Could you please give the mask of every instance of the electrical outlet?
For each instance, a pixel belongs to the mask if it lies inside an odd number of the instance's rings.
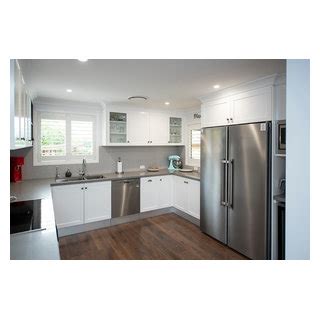
[[[145,170],[145,165],[140,165],[140,170]]]

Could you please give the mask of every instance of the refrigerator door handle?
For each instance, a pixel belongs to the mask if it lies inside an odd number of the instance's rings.
[[[226,167],[228,163],[229,162],[225,159],[223,159],[221,160],[222,166],[222,171],[221,188],[221,205],[223,206],[227,206],[226,197],[226,176],[227,172]]]
[[[234,159],[233,159],[229,161],[230,166],[229,175],[230,180],[229,181],[229,187],[230,185],[229,193],[228,206],[233,209],[233,190],[234,180],[233,182],[234,176]]]

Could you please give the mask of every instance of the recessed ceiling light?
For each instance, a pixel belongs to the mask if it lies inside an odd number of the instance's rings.
[[[70,93],[72,92],[72,89],[66,89],[67,92]]]
[[[165,105],[170,105],[170,102],[165,102]]]
[[[77,59],[81,62],[87,62],[89,60],[87,59]]]
[[[219,86],[221,85],[217,84],[212,87],[215,89],[219,89],[221,87]]]

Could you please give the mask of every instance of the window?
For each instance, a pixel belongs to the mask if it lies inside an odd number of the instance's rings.
[[[188,127],[188,144],[186,150],[186,164],[191,166],[195,166],[199,167],[200,165],[200,159],[201,147],[200,149],[201,141],[201,133],[200,124],[190,124]]]
[[[36,111],[36,118],[34,158],[34,165],[65,164],[80,163],[84,157],[89,162],[98,162],[97,126],[97,115],[78,114],[70,113]]]
[[[190,140],[191,138],[190,158],[196,160],[200,160],[200,150],[201,134],[201,130],[199,129],[192,129],[191,131],[191,135]]]

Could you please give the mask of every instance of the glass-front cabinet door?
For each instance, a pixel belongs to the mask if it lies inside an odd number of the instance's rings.
[[[121,144],[122,143],[127,143],[127,113],[111,112],[109,114],[109,143]]]
[[[175,144],[182,143],[182,118],[174,117],[170,117],[170,137],[169,142]]]

